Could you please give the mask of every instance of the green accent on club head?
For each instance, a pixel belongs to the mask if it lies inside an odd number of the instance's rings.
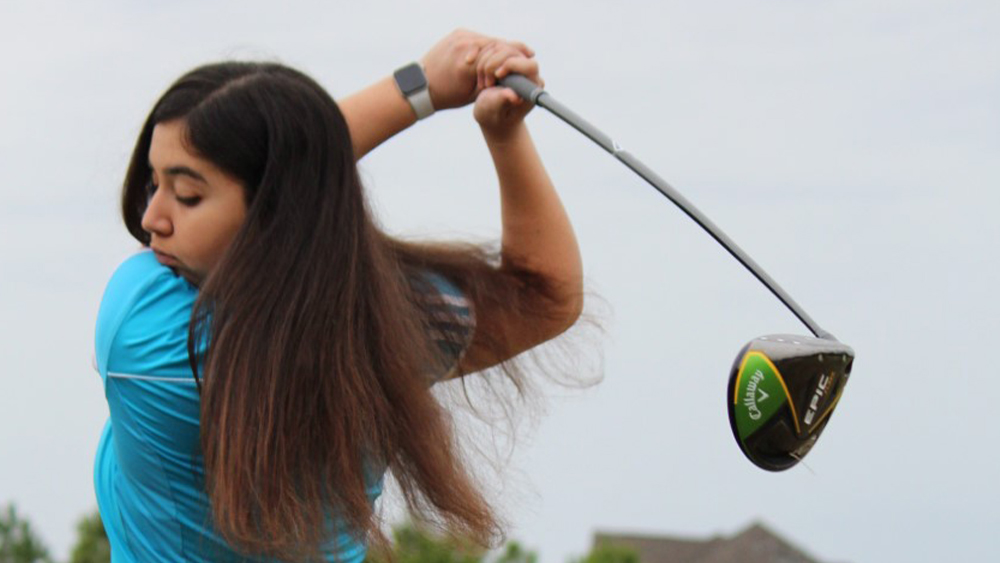
[[[789,401],[785,388],[776,369],[772,363],[764,354],[750,350],[744,357],[737,380],[733,399],[736,424],[740,440],[744,440],[764,424]]]

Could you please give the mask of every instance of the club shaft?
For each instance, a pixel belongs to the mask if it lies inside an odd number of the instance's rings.
[[[667,182],[608,136],[571,110],[556,100],[543,89],[521,75],[509,75],[502,80],[503,85],[512,88],[523,98],[543,107],[603,148],[626,166],[645,180],[684,212],[718,242],[738,261],[746,268],[786,306],[817,338],[834,338],[824,330],[751,258],[717,226]]]

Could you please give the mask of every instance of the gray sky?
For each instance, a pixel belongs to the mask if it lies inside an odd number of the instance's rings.
[[[622,166],[543,110],[528,121],[578,230],[590,287],[605,300],[604,382],[583,392],[544,387],[551,400],[535,430],[520,436],[501,492],[512,535],[554,563],[586,551],[594,529],[705,536],[733,533],[757,518],[824,560],[863,562],[1000,560],[999,426],[990,419],[1000,388],[991,359],[1000,325],[997,212],[1000,208],[1000,5],[994,1],[698,2],[442,2],[101,2],[4,2],[0,10],[0,44],[5,70],[0,96],[0,307],[4,320],[0,351],[8,366],[0,399],[0,502],[15,500],[62,558],[75,537],[74,521],[95,506],[91,463],[107,409],[91,360],[94,319],[105,281],[134,246],[116,215],[117,190],[134,137],[152,102],[177,75],[202,62],[230,57],[279,59],[311,73],[336,96],[348,94],[418,56],[457,25],[526,41],[537,50],[549,92],[606,131],[682,191],[731,235],[825,327],[857,350],[857,362],[843,401],[807,464],[779,475],[760,471],[743,458],[731,435],[723,403],[730,364],[743,343],[759,334],[806,331],[772,296],[696,226]],[[362,163],[379,214],[393,233],[494,237],[499,227],[497,195],[487,153],[468,109],[439,114],[388,143]]]

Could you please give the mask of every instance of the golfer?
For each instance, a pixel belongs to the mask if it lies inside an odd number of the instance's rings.
[[[515,72],[541,84],[533,52],[525,45],[458,30],[437,43],[418,63],[406,66],[338,104],[308,76],[279,64],[232,62],[202,66],[180,77],[158,100],[140,132],[124,182],[122,205],[126,228],[146,249],[127,259],[111,277],[102,300],[96,328],[96,359],[111,413],[96,458],[95,487],[114,562],[363,561],[369,547],[386,543],[374,507],[387,471],[395,476],[411,508],[487,546],[501,535],[498,517],[471,479],[457,451],[449,417],[429,391],[432,383],[498,366],[516,376],[516,355],[562,333],[578,319],[582,305],[582,267],[573,230],[522,121],[531,107],[496,81]],[[463,242],[418,244],[390,238],[375,224],[354,162],[383,141],[435,111],[470,104],[495,165],[503,218],[499,254]],[[486,189],[494,179],[470,179],[465,189]],[[444,212],[446,202],[426,201]]]

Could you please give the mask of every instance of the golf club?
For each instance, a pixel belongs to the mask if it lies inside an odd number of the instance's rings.
[[[750,257],[692,204],[664,180],[601,131],[554,99],[542,88],[521,75],[508,75],[500,83],[514,90],[522,98],[546,109],[599,145],[668,198],[706,231],[776,296],[815,336],[772,335],[756,338],[742,348],[731,369],[727,395],[728,413],[733,434],[746,457],[764,470],[779,471],[792,467],[808,453],[825,427],[842,394],[853,366],[854,352],[823,329]]]

